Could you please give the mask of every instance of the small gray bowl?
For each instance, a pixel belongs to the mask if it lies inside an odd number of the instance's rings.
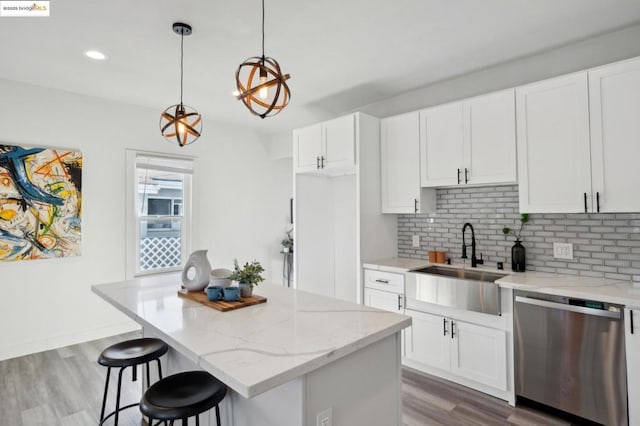
[[[232,281],[228,278],[232,273],[232,271],[224,268],[218,268],[220,269],[215,269],[211,271],[210,276],[210,281],[209,286],[219,286],[223,288],[230,286]]]

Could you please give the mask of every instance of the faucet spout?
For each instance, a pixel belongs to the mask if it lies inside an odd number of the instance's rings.
[[[461,259],[467,259],[466,249],[468,245],[466,244],[465,237],[466,228],[470,228],[472,237],[471,244],[472,253],[471,254],[471,267],[477,267],[478,264],[483,264],[483,259],[477,259],[476,254],[476,243],[474,230],[473,226],[469,223],[464,223],[462,230],[462,237],[463,241],[462,248],[462,254]]]

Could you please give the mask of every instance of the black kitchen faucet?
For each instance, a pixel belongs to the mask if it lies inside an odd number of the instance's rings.
[[[467,259],[466,249],[468,245],[466,244],[465,239],[465,231],[468,226],[471,230],[472,238],[471,245],[472,249],[471,260],[471,267],[477,267],[478,264],[483,264],[484,262],[482,258],[482,253],[480,259],[476,259],[476,246],[475,235],[473,227],[470,223],[464,223],[462,230],[462,237],[463,241],[462,248],[462,254],[461,259]]]

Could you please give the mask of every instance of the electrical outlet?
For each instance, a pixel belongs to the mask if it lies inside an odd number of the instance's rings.
[[[553,242],[553,248],[554,258],[561,259],[566,259],[570,260],[573,259],[573,245],[570,243],[557,243]]]
[[[332,408],[330,407],[325,410],[317,414],[317,419],[316,426],[332,426],[333,422],[332,421]]]
[[[412,247],[416,248],[420,247],[420,239],[419,235],[413,235],[412,238]]]

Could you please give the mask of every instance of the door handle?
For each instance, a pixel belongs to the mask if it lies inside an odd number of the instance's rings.
[[[317,169],[320,169],[320,160],[319,156],[316,157]]]
[[[402,295],[398,294],[398,310],[400,311],[402,308]]]
[[[600,205],[599,196],[599,192],[596,192],[596,200],[597,208],[597,212],[600,212]]]
[[[323,170],[325,166],[324,163],[325,159],[324,156],[321,156],[321,167]]]
[[[461,171],[458,167],[457,172],[457,183],[460,184],[460,177]]]
[[[455,336],[455,323],[452,319],[451,321],[451,338],[453,339]]]
[[[587,194],[585,191],[584,196],[584,211],[586,214],[588,210],[587,209]]]
[[[630,333],[633,334],[634,334],[634,323],[633,310],[630,310]]]
[[[414,213],[418,213],[418,201],[417,199],[418,198],[414,199]]]
[[[465,167],[465,184],[468,184],[468,168]]]
[[[446,336],[448,331],[447,328],[447,319],[445,318],[443,318],[443,336]]]

